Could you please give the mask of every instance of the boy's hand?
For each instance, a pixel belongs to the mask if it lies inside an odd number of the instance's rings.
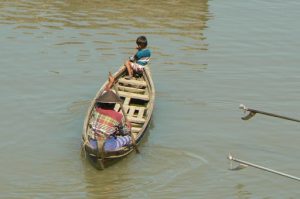
[[[135,60],[134,56],[130,56],[129,59],[131,62],[134,62]]]

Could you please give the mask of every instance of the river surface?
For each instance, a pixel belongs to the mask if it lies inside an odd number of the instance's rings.
[[[299,181],[252,168],[232,172],[227,156],[230,151],[236,158],[300,177],[300,128],[299,123],[258,115],[247,121],[239,119],[244,115],[238,107],[241,103],[252,108],[300,119],[300,1],[258,0],[249,1],[227,0],[185,0],[150,1],[82,0],[49,1],[27,0],[0,0],[0,146],[0,198],[198,198],[224,198],[228,199],[271,198],[300,198]],[[90,102],[106,79],[109,71],[115,72],[129,56],[135,52],[135,39],[140,35],[147,35],[152,55],[151,69],[156,88],[156,104],[148,134],[140,148],[141,154],[133,154],[102,172],[97,170],[79,155],[83,121]]]

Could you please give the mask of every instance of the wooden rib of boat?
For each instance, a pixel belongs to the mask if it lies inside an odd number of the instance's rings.
[[[92,101],[87,113],[84,123],[82,137],[82,150],[87,158],[91,161],[96,168],[103,169],[137,149],[143,137],[150,122],[154,106],[155,94],[155,90],[149,67],[147,65],[144,69],[143,74],[128,80],[123,77],[127,75],[126,68],[122,67],[113,75],[115,79],[115,84],[112,90],[118,89],[116,92],[124,103],[120,104],[116,103],[114,109],[119,112],[124,112],[128,121],[131,123],[131,136],[134,140],[131,145],[123,147],[115,151],[104,151],[103,147],[98,146],[96,150],[92,147],[91,141],[95,139],[95,135],[90,125],[96,118],[94,116],[96,100],[103,92],[108,82],[107,80],[97,93],[95,98]]]

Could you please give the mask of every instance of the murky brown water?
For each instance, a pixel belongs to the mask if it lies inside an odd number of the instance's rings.
[[[1,93],[0,132],[0,168],[0,198],[299,198],[299,182],[250,168],[239,171],[230,171],[226,156],[230,151],[239,158],[300,177],[299,162],[299,124],[258,115],[246,122],[240,120],[242,113],[237,109],[240,103],[262,110],[299,118],[300,80],[299,56],[300,26],[298,22],[300,4],[296,1],[283,2],[279,1],[205,1],[98,1],[94,0],[38,1],[0,1],[0,87]],[[83,121],[90,101],[106,78],[109,71],[114,72],[134,50],[136,37],[142,34],[147,35],[153,55],[151,66],[157,92],[156,105],[148,137],[140,148],[141,154],[134,154],[104,171],[95,170],[90,164],[80,158],[80,140]]]

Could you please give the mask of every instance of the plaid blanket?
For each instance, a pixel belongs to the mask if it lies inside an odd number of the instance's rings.
[[[102,133],[107,135],[111,135],[111,134],[115,133],[116,129],[119,124],[120,123],[116,120],[110,117],[103,114],[100,114],[96,112],[95,115],[95,120],[91,122],[92,129],[97,133]]]
[[[95,112],[94,114],[95,120],[91,122],[91,126],[95,133],[101,133],[107,135],[105,136],[109,136],[116,132],[118,129],[123,131],[124,134],[128,134],[129,133],[129,129],[124,125],[125,122],[123,117],[121,123],[118,121],[109,116]],[[121,126],[121,130],[120,128]]]

